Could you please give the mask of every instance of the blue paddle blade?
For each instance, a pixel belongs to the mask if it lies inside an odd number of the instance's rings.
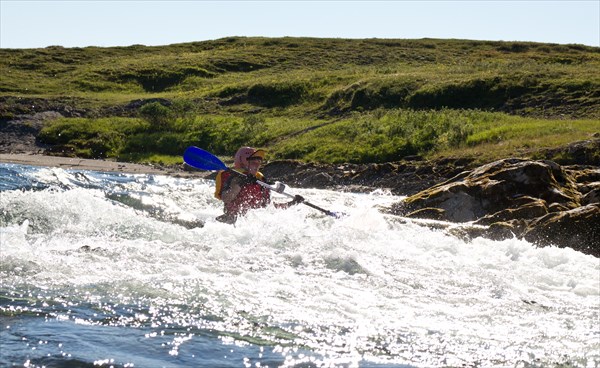
[[[195,146],[191,146],[186,149],[183,156],[185,163],[193,167],[205,170],[215,171],[216,170],[227,170],[227,166],[218,158],[209,152]]]

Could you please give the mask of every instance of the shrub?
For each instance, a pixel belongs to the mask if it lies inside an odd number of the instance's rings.
[[[172,109],[158,102],[152,102],[144,105],[140,108],[139,113],[140,117],[144,119],[149,122],[152,128],[162,130],[169,126],[172,120],[174,115]]]
[[[134,82],[139,83],[146,92],[161,92],[173,87],[183,82],[188,77],[212,77],[214,74],[202,68],[193,67],[189,67],[177,69],[172,69],[155,67],[136,70],[129,70],[121,74],[117,73],[116,76],[111,78],[116,81],[123,82]]]
[[[269,107],[283,107],[299,103],[308,95],[309,89],[306,83],[300,82],[276,82],[278,83],[260,84],[256,84],[249,88],[248,93],[248,98],[249,102],[260,106]]]
[[[457,83],[452,83],[435,86],[428,86],[417,91],[408,98],[408,105],[413,108],[427,109],[454,108],[497,108],[501,106],[505,103],[505,91],[499,87],[500,81],[499,77],[490,79],[478,79]]]

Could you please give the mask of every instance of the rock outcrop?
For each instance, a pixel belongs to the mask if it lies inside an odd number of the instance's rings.
[[[396,194],[409,196],[403,201],[383,210],[391,214],[410,219],[428,219],[475,225],[450,229],[459,236],[471,238],[481,236],[498,240],[515,237],[528,240],[540,246],[555,245],[561,247],[569,247],[600,258],[600,174],[600,138],[586,141],[574,142],[566,146],[538,153],[538,157],[553,157],[557,160],[535,160],[510,158],[475,167],[472,161],[464,159],[447,159],[435,161],[425,161],[418,157],[408,158],[402,161],[380,164],[357,164],[330,165],[303,163],[292,161],[277,161],[267,164],[263,171],[270,179],[282,181],[297,187],[310,187],[357,191],[371,191],[375,188],[387,189]]]
[[[392,214],[415,218],[428,218],[456,222],[470,222],[476,225],[486,225],[485,229],[477,226],[471,235],[500,239],[511,237],[523,238],[541,246],[552,245],[572,248],[600,258],[600,168],[596,166],[571,166],[563,167],[552,161],[542,160],[537,161],[512,158],[494,162],[469,171],[465,171],[446,181],[408,197],[403,201],[392,206],[388,211]]]

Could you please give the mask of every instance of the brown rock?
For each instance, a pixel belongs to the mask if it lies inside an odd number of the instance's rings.
[[[596,182],[592,187],[581,199],[581,201],[582,205],[595,204],[596,204],[600,203],[600,182]]]
[[[564,165],[575,164],[600,165],[600,139],[593,139],[589,140],[574,142],[562,147],[547,150],[539,152],[547,158],[554,160]]]
[[[405,208],[411,212],[423,208],[432,207],[445,210],[445,220],[459,222],[474,221],[482,217],[510,209],[513,213],[507,212],[497,215],[499,219],[515,218],[514,210],[519,208],[525,202],[533,202],[537,203],[518,211],[529,216],[543,212],[547,203],[558,203],[568,208],[576,208],[579,204],[579,195],[574,181],[558,164],[548,161],[533,161],[517,159],[505,159],[488,164],[476,169],[469,173],[463,173],[448,181],[432,187],[407,198],[403,206],[395,207],[398,209]]]
[[[548,212],[553,212],[568,211],[569,209],[569,208],[561,204],[557,203],[553,203],[548,206]]]
[[[600,182],[600,168],[580,165],[575,165],[573,166],[569,166],[565,167],[565,171],[578,183],[583,183]]]
[[[509,239],[517,237],[522,233],[523,229],[526,225],[525,221],[517,220],[513,220],[511,221],[501,222],[497,222],[490,225],[485,235],[484,236],[493,240],[502,240]]]
[[[541,246],[554,244],[563,247],[569,247],[600,258],[600,185],[588,181],[596,179],[597,168],[583,168],[579,170],[573,167],[566,169],[551,161],[533,161],[517,159],[507,159],[491,163],[461,174],[449,180],[422,191],[393,206],[390,210],[394,214],[422,218],[460,222],[473,222],[473,227],[463,227],[451,231],[462,238],[481,236],[497,240],[515,237],[525,239]]]
[[[509,220],[522,219],[534,219],[545,215],[549,212],[546,206],[546,202],[542,200],[536,200],[534,201],[515,208],[505,209],[479,219],[476,223],[478,224],[485,225]]]
[[[532,222],[524,233],[523,237],[527,240],[543,246],[552,244],[562,247],[569,247],[584,253],[600,257],[600,204],[591,204],[578,208],[556,213],[550,213]]]
[[[414,211],[406,215],[406,217],[411,218],[431,219],[436,220],[441,220],[445,217],[444,214],[445,211],[441,209],[428,207],[429,208],[425,208]]]

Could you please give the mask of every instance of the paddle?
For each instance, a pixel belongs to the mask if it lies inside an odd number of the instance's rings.
[[[185,163],[193,167],[205,170],[213,171],[220,170],[227,170],[235,174],[245,177],[246,175],[235,170],[230,169],[218,158],[209,152],[195,146],[191,146],[186,149],[183,156]],[[306,201],[302,201],[303,204],[320,211],[328,215],[336,218],[340,218],[341,214],[327,210]],[[291,194],[283,192],[279,192],[272,186],[264,182],[257,180],[256,182],[260,185],[271,190],[291,198],[296,197]]]

